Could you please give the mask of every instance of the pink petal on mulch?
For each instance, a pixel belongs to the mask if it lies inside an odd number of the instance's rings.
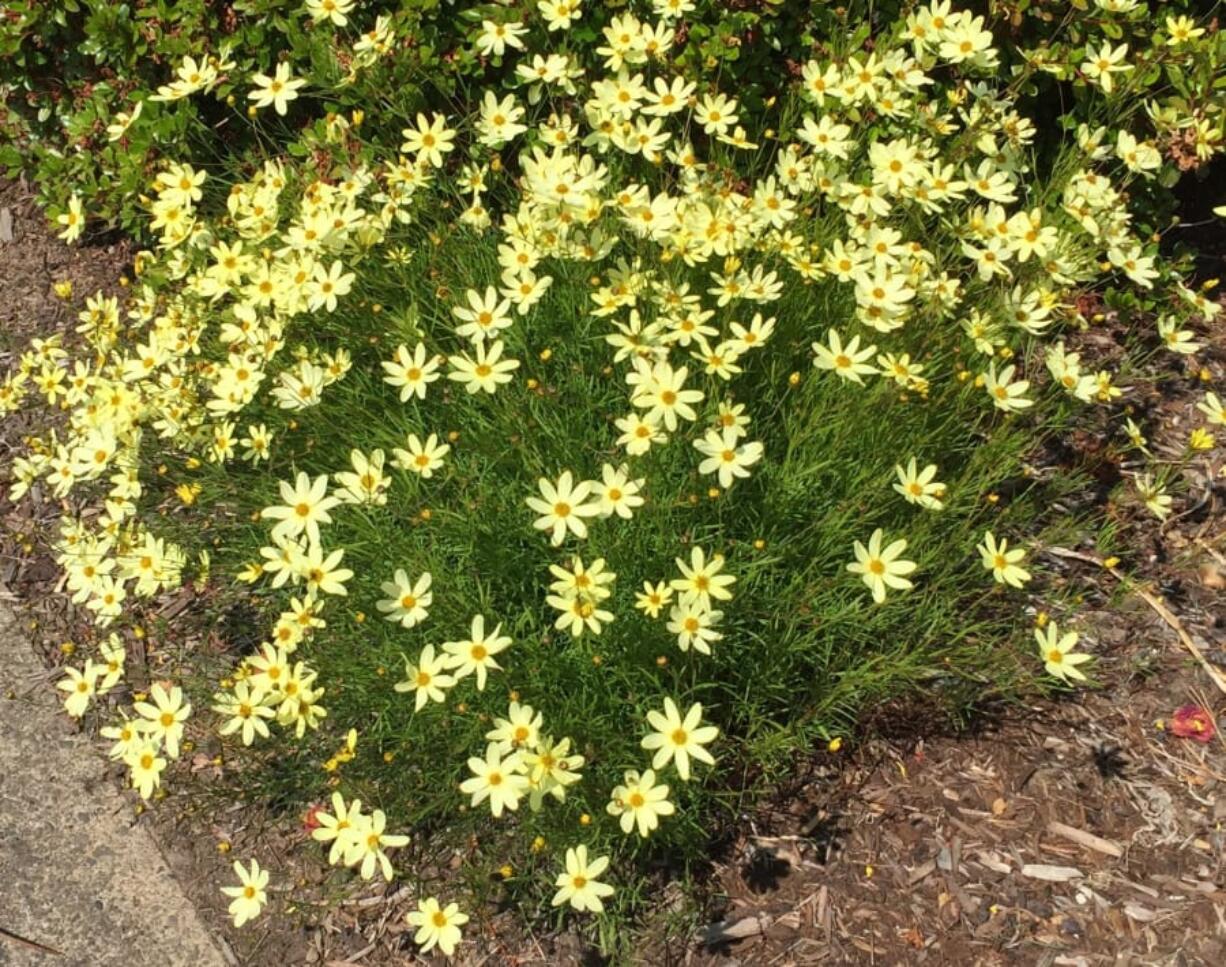
[[[1181,707],[1174,712],[1170,728],[1173,734],[1182,738],[1190,738],[1198,742],[1207,743],[1211,741],[1217,730],[1213,715],[1201,706],[1189,704]]]

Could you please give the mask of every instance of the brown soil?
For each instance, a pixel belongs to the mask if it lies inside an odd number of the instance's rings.
[[[653,964],[1216,964],[1226,962],[1225,789],[1226,741],[1204,744],[1176,737],[1165,727],[1177,707],[1194,702],[1221,716],[1226,700],[1155,609],[1102,568],[1068,556],[1048,555],[1049,579],[1084,595],[1078,618],[1102,688],[987,717],[959,735],[925,719],[922,704],[874,710],[862,745],[817,753],[718,853],[705,889],[709,926],[697,936],[660,938],[646,925],[642,962]],[[356,885],[297,848],[304,831],[248,807],[202,808],[205,800],[182,796],[143,813],[190,895],[242,964],[397,964],[417,961],[402,917],[414,895],[400,884]],[[1213,662],[1226,662],[1220,590],[1226,586],[1221,448],[1191,468],[1174,517],[1162,526],[1134,506],[1104,507],[1130,551],[1122,565],[1139,585],[1163,597],[1178,623]],[[69,248],[51,237],[23,186],[0,182],[0,206],[12,213],[16,239],[0,245],[0,275],[7,283],[0,311],[0,369],[7,369],[31,337],[71,331],[80,301],[97,290],[113,291],[132,254],[132,246],[115,240]],[[63,661],[60,643],[92,640],[94,632],[56,591],[57,569],[36,545],[50,535],[58,505],[12,507],[0,488],[0,580],[25,597],[25,620],[52,665]],[[508,909],[475,914],[464,962],[498,965],[597,962],[573,935],[531,936]],[[274,898],[274,915],[234,932],[216,885],[229,879],[234,856],[255,855],[282,874],[295,899]],[[1141,404],[1159,456],[1182,451],[1202,386],[1174,370]],[[1121,469],[1093,427],[1066,442],[1062,450],[1105,485],[1085,499],[1100,502]],[[170,676],[187,644],[135,650],[137,680]],[[206,792],[223,790],[203,731],[184,764]],[[19,416],[0,422],[0,480],[12,449],[28,429]],[[156,604],[165,618],[184,610],[194,592],[188,588]],[[1220,343],[1198,358],[1220,382],[1226,358]],[[1090,332],[1084,351],[1112,351],[1110,325]],[[74,281],[72,309],[51,292],[53,281]],[[450,856],[433,859],[445,871]]]

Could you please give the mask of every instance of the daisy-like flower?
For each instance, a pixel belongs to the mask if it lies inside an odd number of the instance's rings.
[[[144,101],[138,101],[130,114],[123,112],[116,112],[112,122],[106,128],[108,141],[113,142],[117,141],[125,135],[132,125],[141,115]]]
[[[652,445],[667,442],[668,436],[661,428],[658,422],[635,413],[619,418],[614,423],[621,433],[616,442],[625,448],[628,456],[638,456],[647,452]]]
[[[326,269],[322,263],[315,264],[312,279],[308,288],[308,308],[312,311],[322,308],[329,313],[335,311],[339,297],[345,295],[349,292],[356,277],[354,272],[345,273],[343,264],[338,260],[333,262]]]
[[[493,394],[498,386],[511,381],[511,373],[520,367],[520,362],[514,358],[501,359],[504,348],[502,341],[495,339],[487,345],[479,342],[475,347],[475,358],[465,354],[447,357],[452,368],[447,377],[463,385],[468,393],[473,394],[482,391]]]
[[[1211,424],[1226,426],[1226,409],[1214,392],[1206,392],[1202,400],[1196,404],[1196,408],[1203,413]]]
[[[56,223],[64,228],[57,236],[65,241],[70,243],[78,239],[84,230],[85,220],[81,198],[75,194],[69,200],[67,210],[56,217]]]
[[[912,457],[905,468],[901,465],[896,465],[895,470],[898,480],[893,486],[894,490],[900,494],[909,502],[931,510],[939,510],[943,508],[942,498],[946,489],[944,484],[934,479],[937,471],[936,464],[930,464],[919,471],[916,458]]]
[[[482,29],[476,40],[477,49],[485,56],[502,56],[509,47],[522,50],[525,46],[521,36],[527,32],[527,28],[522,24],[514,21],[500,23],[486,19],[482,23]]]
[[[1137,491],[1148,509],[1160,520],[1165,520],[1170,514],[1173,501],[1164,484],[1158,481],[1149,473],[1144,473],[1136,475],[1134,482]]]
[[[654,731],[643,738],[641,745],[644,749],[655,751],[651,767],[657,771],[673,761],[681,780],[688,781],[690,777],[690,758],[712,765],[716,762],[705,747],[717,737],[719,730],[715,726],[701,726],[702,707],[700,703],[693,704],[683,719],[672,697],[665,697],[663,711],[651,710],[647,712],[647,721]]]
[[[558,875],[556,882],[557,890],[552,900],[553,907],[568,903],[572,908],[580,912],[602,913],[604,909],[602,898],[610,896],[615,892],[613,887],[597,880],[609,865],[609,858],[605,855],[589,862],[586,844],[567,850],[565,861],[565,872]]]
[[[599,601],[608,598],[611,592],[607,585],[611,585],[616,579],[616,574],[607,570],[604,559],[600,557],[587,566],[578,555],[573,555],[569,569],[555,564],[550,565],[550,573],[557,579],[550,584],[550,589],[566,600],[580,599]]]
[[[555,628],[561,630],[565,629],[573,638],[579,638],[588,630],[597,635],[601,633],[604,624],[615,619],[613,613],[600,607],[591,597],[567,597],[559,595],[549,595],[546,600],[548,604],[561,612],[555,623]]]
[[[256,108],[262,108],[272,105],[277,114],[282,116],[286,115],[289,102],[298,98],[298,90],[307,82],[303,79],[293,78],[289,63],[282,62],[277,65],[273,76],[258,74],[251,76],[256,88],[247,95]]]
[[[1092,660],[1092,656],[1071,651],[1077,646],[1079,638],[1077,632],[1069,631],[1061,634],[1055,621],[1049,623],[1043,628],[1036,628],[1034,633],[1039,649],[1039,655],[1048,674],[1067,682],[1068,680],[1085,681],[1086,677],[1076,666]]]
[[[149,799],[160,784],[160,775],[167,765],[167,760],[159,755],[159,747],[156,742],[146,739],[144,742],[131,749],[124,759],[125,764],[129,767],[131,784],[139,793],[143,799]]]
[[[213,710],[228,718],[218,731],[223,736],[239,732],[244,746],[251,746],[257,735],[267,739],[270,734],[266,720],[274,718],[275,711],[264,702],[265,693],[257,689],[253,691],[248,680],[235,681],[232,692],[217,694]]]
[[[332,805],[332,813],[320,808],[315,808],[312,813],[314,820],[318,825],[311,831],[311,838],[318,842],[331,844],[328,860],[330,864],[334,865],[341,861],[351,850],[355,841],[364,831],[368,819],[361,811],[361,801],[356,799],[347,805],[339,792],[334,792],[331,799]]]
[[[629,834],[636,826],[641,837],[646,838],[657,828],[661,817],[673,815],[675,811],[674,804],[668,799],[669,785],[657,784],[655,770],[649,769],[640,774],[636,769],[624,773],[624,782],[613,789],[607,812],[611,815],[620,817],[620,826],[625,834]]]
[[[643,419],[652,424],[662,424],[671,432],[677,429],[678,418],[693,422],[698,416],[691,406],[703,400],[703,392],[683,387],[689,370],[684,366],[674,370],[667,362],[661,361],[652,366],[640,357],[635,356],[634,361],[635,371],[628,375],[628,380],[634,388],[632,402],[634,406],[647,411]]]
[[[393,461],[399,468],[416,474],[425,479],[431,478],[436,470],[443,465],[445,457],[451,449],[449,444],[439,442],[436,434],[431,433],[423,443],[415,434],[410,432],[407,442],[407,449],[393,448]]]
[[[635,607],[645,613],[648,617],[657,618],[663,608],[671,602],[673,595],[673,591],[666,582],[661,581],[653,585],[650,581],[644,581],[643,590],[636,593]]]
[[[313,544],[294,561],[294,573],[305,582],[308,592],[313,594],[318,592],[343,596],[348,593],[344,583],[354,576],[351,569],[339,567],[346,551],[342,548],[338,548],[326,554],[321,544]]]
[[[592,484],[586,480],[574,485],[571,472],[567,470],[562,473],[555,484],[546,478],[540,478],[537,483],[542,497],[528,497],[526,502],[530,509],[539,514],[533,525],[537,530],[550,530],[552,546],[560,546],[569,532],[580,538],[588,536],[584,518],[600,515],[600,505],[596,503],[586,503],[592,491]]]
[[[1024,397],[1030,386],[1029,380],[1012,381],[1016,368],[1012,365],[1005,366],[998,375],[993,362],[989,367],[988,372],[982,376],[984,387],[996,407],[1007,412],[1028,408],[1033,405],[1033,401]]]
[[[1007,540],[997,540],[991,531],[986,531],[982,543],[977,546],[984,568],[992,572],[993,578],[997,583],[1006,584],[1015,588],[1020,588],[1031,579],[1030,573],[1019,565],[1025,556],[1025,550],[1021,548],[1009,549]]]
[[[450,903],[444,908],[435,896],[419,900],[417,910],[406,914],[405,919],[409,926],[417,928],[413,938],[423,955],[436,946],[446,956],[451,958],[462,938],[461,927],[469,921],[469,916],[459,911],[457,903]]]
[[[685,605],[674,606],[671,610],[667,627],[668,631],[677,635],[677,643],[682,652],[687,652],[692,646],[695,651],[705,655],[710,655],[710,644],[721,639],[724,635],[714,629],[723,616],[723,612],[710,610],[696,599]]]
[[[369,456],[354,448],[350,455],[352,470],[335,473],[334,478],[339,488],[336,492],[337,498],[344,503],[359,505],[367,504],[381,506],[387,503],[387,491],[391,481],[383,472],[385,457],[383,450],[377,448]]]
[[[608,517],[614,514],[624,519],[631,519],[634,509],[643,505],[645,501],[639,492],[644,482],[643,478],[631,479],[625,466],[615,468],[609,464],[603,464],[601,473],[602,479],[598,482],[593,482],[592,490],[602,517]]]
[[[355,865],[360,863],[359,874],[364,879],[372,879],[376,868],[380,869],[386,881],[390,882],[394,876],[390,860],[384,851],[387,848],[402,847],[408,843],[409,837],[405,835],[385,833],[386,817],[382,810],[375,809],[359,833],[351,838],[345,861],[347,865]]]
[[[398,346],[392,360],[382,362],[382,368],[386,374],[382,380],[391,386],[399,388],[399,400],[404,403],[415,396],[420,400],[425,400],[428,385],[438,379],[438,358],[427,353],[424,343],[419,342],[411,354],[405,345]]]
[[[522,761],[530,783],[530,805],[533,811],[539,811],[544,795],[549,794],[559,801],[564,801],[566,794],[566,788],[582,779],[579,770],[585,762],[584,756],[570,752],[571,738],[564,738],[555,743],[550,736],[542,736],[535,748],[522,753]]]
[[[494,657],[512,643],[512,638],[501,634],[501,622],[486,634],[484,615],[477,615],[472,618],[469,638],[461,640],[444,642],[443,648],[448,654],[448,663],[458,680],[475,673],[478,691],[484,690],[488,670],[502,670]]]
[[[396,683],[393,689],[397,692],[415,692],[415,711],[420,711],[430,700],[441,703],[446,700],[444,690],[453,687],[457,679],[447,673],[449,662],[445,655],[436,655],[433,644],[428,644],[423,649],[416,664],[411,663],[405,658],[406,676],[404,681]]]
[[[541,713],[534,710],[531,706],[513,701],[509,705],[508,718],[498,718],[494,720],[495,728],[486,734],[485,738],[494,744],[499,752],[505,755],[516,749],[527,749],[537,745],[543,721]]]
[[[65,668],[65,678],[58,682],[56,687],[66,692],[64,702],[67,713],[74,718],[80,718],[87,709],[96,692],[97,681],[101,670],[92,661],[88,659],[82,671],[70,666]]]
[[[547,28],[550,32],[569,29],[573,23],[582,16],[582,0],[538,0],[537,8],[545,21]]]
[[[332,519],[327,511],[340,503],[340,499],[328,495],[328,478],[326,474],[318,476],[313,480],[304,472],[299,471],[293,486],[284,480],[279,483],[282,504],[268,507],[261,511],[261,518],[281,521],[272,528],[271,535],[274,542],[286,539],[294,539],[305,533],[312,544],[318,544],[320,540],[319,524],[331,523]]]
[[[484,295],[473,289],[466,290],[467,307],[455,305],[452,309],[452,314],[463,321],[463,325],[456,326],[456,334],[480,346],[487,339],[492,339],[501,331],[511,326],[510,303],[509,299],[500,299],[497,290],[492,286],[487,286]]]
[[[848,571],[861,575],[863,581],[871,590],[874,602],[881,604],[886,598],[887,588],[902,590],[910,589],[914,584],[904,576],[913,572],[916,567],[915,562],[900,558],[908,543],[905,539],[896,540],[882,550],[883,531],[878,527],[871,536],[867,548],[858,540],[854,542],[855,561],[847,565]]]
[[[1129,51],[1126,43],[1113,48],[1109,41],[1104,40],[1097,51],[1088,45],[1085,53],[1086,59],[1080,66],[1080,70],[1087,79],[1098,84],[1106,94],[1111,94],[1114,89],[1114,74],[1132,71],[1133,66],[1125,62]]]
[[[696,546],[692,548],[689,566],[680,558],[675,559],[675,563],[682,576],[670,582],[672,588],[680,593],[679,603],[685,607],[695,602],[702,609],[710,609],[713,601],[726,601],[732,598],[731,586],[737,579],[733,574],[723,573],[725,559],[723,555],[716,553],[708,560],[702,547]]]
[[[455,131],[448,128],[446,118],[440,114],[433,114],[429,119],[420,111],[416,116],[416,128],[403,128],[401,136],[405,139],[400,149],[403,153],[415,155],[418,162],[428,164],[436,168],[442,168],[444,161],[444,155],[450,153],[454,148]]]
[[[470,757],[467,765],[474,776],[460,784],[460,791],[471,796],[471,805],[475,807],[488,798],[492,815],[496,818],[500,818],[504,810],[516,811],[520,801],[529,786],[529,778],[525,774],[521,753],[514,752],[504,757],[497,744],[492,742],[487,745],[485,758]]]
[[[382,582],[380,586],[387,598],[377,601],[376,608],[385,615],[385,620],[398,622],[403,628],[411,628],[425,620],[428,614],[428,609],[432,603],[432,576],[430,572],[423,572],[415,581],[411,580],[404,569],[397,569],[391,582]]]
[[[233,868],[240,884],[236,887],[222,887],[221,892],[232,899],[228,909],[235,927],[240,927],[260,914],[267,901],[266,889],[270,878],[267,870],[262,870],[257,860],[253,858],[250,862],[250,869],[245,869],[240,861],[234,861]]]
[[[1188,355],[1194,354],[1204,347],[1204,343],[1196,342],[1196,333],[1192,330],[1181,328],[1177,319],[1170,317],[1163,317],[1158,320],[1157,329],[1159,336],[1168,350],[1177,354]]]
[[[108,756],[113,760],[125,760],[130,754],[143,747],[146,741],[139,727],[139,720],[132,720],[124,716],[117,724],[105,726],[100,730],[101,736],[113,740],[113,744],[108,751]]]
[[[751,475],[748,468],[760,460],[764,452],[763,444],[757,441],[739,442],[739,431],[733,428],[726,428],[721,430],[709,429],[701,440],[694,440],[694,447],[706,457],[697,468],[702,475],[716,473],[721,487],[727,489],[739,478],[747,478]]]
[[[860,350],[860,336],[855,334],[844,346],[841,336],[836,329],[830,329],[826,346],[819,342],[813,342],[811,348],[815,354],[814,365],[819,369],[832,371],[841,378],[859,384],[863,384],[862,376],[878,374],[878,369],[871,363],[877,348],[874,344]]]
[[[334,26],[341,27],[345,26],[348,22],[347,14],[353,11],[354,0],[306,0],[306,8],[314,23],[320,23],[324,21],[330,21]]]
[[[164,743],[167,753],[173,758],[179,758],[179,744],[184,728],[183,724],[191,713],[192,705],[184,700],[182,689],[174,685],[168,693],[161,683],[154,683],[149,691],[153,702],[136,702],[133,709],[145,720],[142,726],[143,731]]]

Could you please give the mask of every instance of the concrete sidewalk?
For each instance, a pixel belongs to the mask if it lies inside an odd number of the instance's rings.
[[[78,732],[62,711],[43,668],[16,622],[8,604],[9,594],[0,586],[0,964],[35,967],[223,967],[227,961],[176,881],[148,832],[133,823],[132,802],[104,777],[105,762],[91,738]]]

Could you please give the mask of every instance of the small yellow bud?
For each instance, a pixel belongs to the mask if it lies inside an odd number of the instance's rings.
[[[657,657],[656,662],[657,666],[662,668],[668,665],[668,660],[667,656],[662,655]]]
[[[841,737],[836,737],[828,742],[828,750],[832,753],[836,753],[841,749],[843,741]]]
[[[765,548],[766,544],[765,540],[760,538],[754,540],[752,545],[755,550],[761,551]]]
[[[229,853],[231,849],[231,845],[228,841],[224,841],[217,842],[216,847],[218,852],[224,854]]]
[[[601,655],[597,654],[592,656],[591,660],[593,665],[597,667],[601,666],[603,662],[603,659]]]
[[[61,653],[66,656],[70,656],[74,654],[76,647],[74,643],[70,641],[61,644],[60,649]]]
[[[1038,628],[1043,628],[1048,624],[1049,616],[1046,611],[1041,611],[1036,614],[1035,623]]]
[[[543,836],[538,835],[534,839],[530,847],[532,852],[537,853],[541,852],[546,847],[546,841]]]
[[[539,355],[539,359],[543,362],[549,361],[552,357],[552,348],[546,348],[541,351]]]
[[[356,623],[364,623],[366,619],[366,616],[364,612],[359,611],[354,614],[354,619]]]
[[[579,817],[579,821],[580,825],[585,826],[589,826],[592,820],[590,814],[584,813]]]
[[[424,521],[429,521],[432,517],[432,511],[428,508],[422,508],[419,514],[420,519]]]
[[[388,764],[392,763],[395,758],[395,753],[392,751],[388,751],[383,754],[383,761]]]
[[[504,880],[510,879],[514,874],[513,867],[509,864],[505,864],[500,868],[499,872]]]
[[[1108,569],[1116,567],[1120,563],[1120,559],[1115,556],[1111,556],[1103,560],[1103,567]]]
[[[788,379],[789,385],[794,387],[800,384],[801,374],[795,370],[789,375]]]

